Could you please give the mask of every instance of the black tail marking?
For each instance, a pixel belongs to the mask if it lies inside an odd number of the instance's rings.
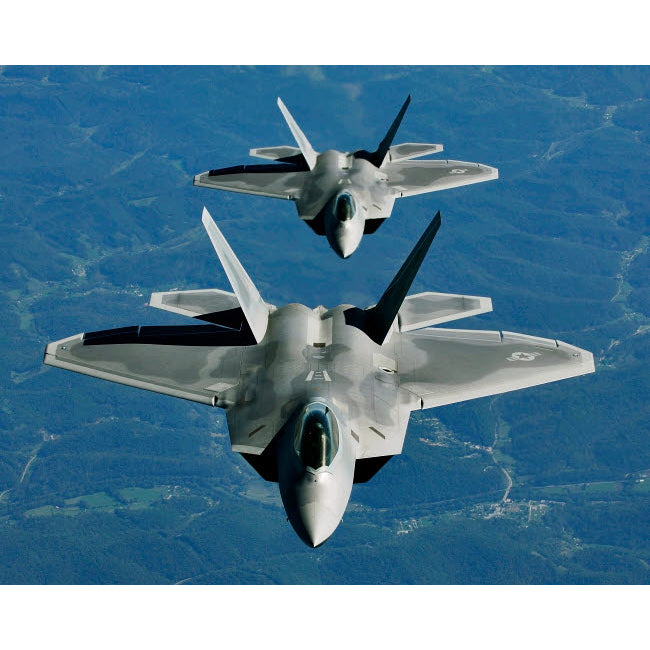
[[[361,150],[354,153],[355,157],[367,160],[375,166],[379,168],[383,162],[399,127],[410,102],[411,98],[410,93],[407,98],[379,146],[375,152],[369,152],[365,150]]]
[[[441,224],[441,218],[439,210],[393,279],[376,305],[369,309],[363,310],[357,307],[351,308],[344,312],[346,323],[364,331],[377,345],[382,345],[408,292],[426,254]]]

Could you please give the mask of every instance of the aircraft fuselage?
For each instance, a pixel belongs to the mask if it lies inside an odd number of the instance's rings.
[[[386,174],[366,160],[354,157],[352,153],[344,153],[334,150],[328,150],[318,155],[314,169],[306,181],[300,196],[295,202],[300,218],[307,221],[316,219],[323,230],[331,246],[340,257],[347,258],[357,249],[365,232],[366,220],[383,219],[390,217],[396,193],[388,187]]]
[[[346,324],[344,312],[351,306],[341,305],[331,310],[320,307],[312,309],[300,304],[289,304],[269,314],[267,330],[263,340],[257,345],[231,349],[234,357],[226,362],[238,364],[249,381],[223,392],[217,405],[225,408],[234,451],[244,453],[249,460],[253,448],[272,444],[282,499],[289,519],[301,539],[315,547],[330,536],[340,521],[350,496],[356,460],[364,455],[364,448],[359,442],[359,431],[369,429],[383,438],[394,435],[403,438],[413,401],[411,393],[400,390],[396,373],[390,372],[399,333],[382,346],[373,342],[360,330]],[[297,441],[303,431],[305,409],[315,404],[324,405],[330,425],[332,453],[310,452],[308,443]]]

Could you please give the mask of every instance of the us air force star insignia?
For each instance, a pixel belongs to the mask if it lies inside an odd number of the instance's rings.
[[[533,361],[536,357],[541,356],[541,353],[535,352],[531,353],[525,352],[514,352],[506,359],[509,361]]]
[[[462,174],[466,173],[466,170],[461,168],[452,168],[449,173],[452,174]]]

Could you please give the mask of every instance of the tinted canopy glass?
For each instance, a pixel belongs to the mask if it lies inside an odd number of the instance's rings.
[[[354,203],[350,194],[342,193],[337,197],[335,210],[337,219],[342,222],[349,220],[354,216]]]
[[[295,444],[295,449],[305,466],[315,469],[330,465],[338,449],[339,440],[336,420],[328,407],[320,403],[312,403],[305,408],[299,419],[296,431]]]

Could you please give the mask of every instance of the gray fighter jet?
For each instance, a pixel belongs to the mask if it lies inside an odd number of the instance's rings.
[[[350,497],[353,483],[368,481],[391,457],[401,452],[411,412],[594,372],[593,354],[559,341],[507,332],[447,329],[432,326],[492,310],[490,298],[429,292],[406,296],[410,286],[439,227],[441,214],[436,215],[376,305],[363,309],[346,304],[331,308],[291,304],[278,308],[264,301],[205,208],[202,220],[235,293],[214,289],[152,293],[150,305],[206,322],[187,326],[125,327],[76,335],[47,345],[44,363],[100,378],[225,409],[232,449],[240,453],[265,480],[277,481],[288,518],[298,535],[310,546],[320,546],[338,527]]]
[[[324,235],[339,257],[346,258],[356,250],[364,234],[374,233],[385,219],[390,217],[395,199],[494,179],[498,178],[498,169],[480,164],[451,160],[412,160],[422,156],[443,151],[441,144],[406,143],[391,146],[410,101],[410,94],[375,152],[363,150],[348,152],[329,150],[319,154],[314,150],[280,98],[277,103],[299,147],[281,146],[251,149],[249,155],[277,161],[269,164],[245,165],[212,170],[194,176],[194,185],[204,187],[293,200],[301,218],[319,235]]]

